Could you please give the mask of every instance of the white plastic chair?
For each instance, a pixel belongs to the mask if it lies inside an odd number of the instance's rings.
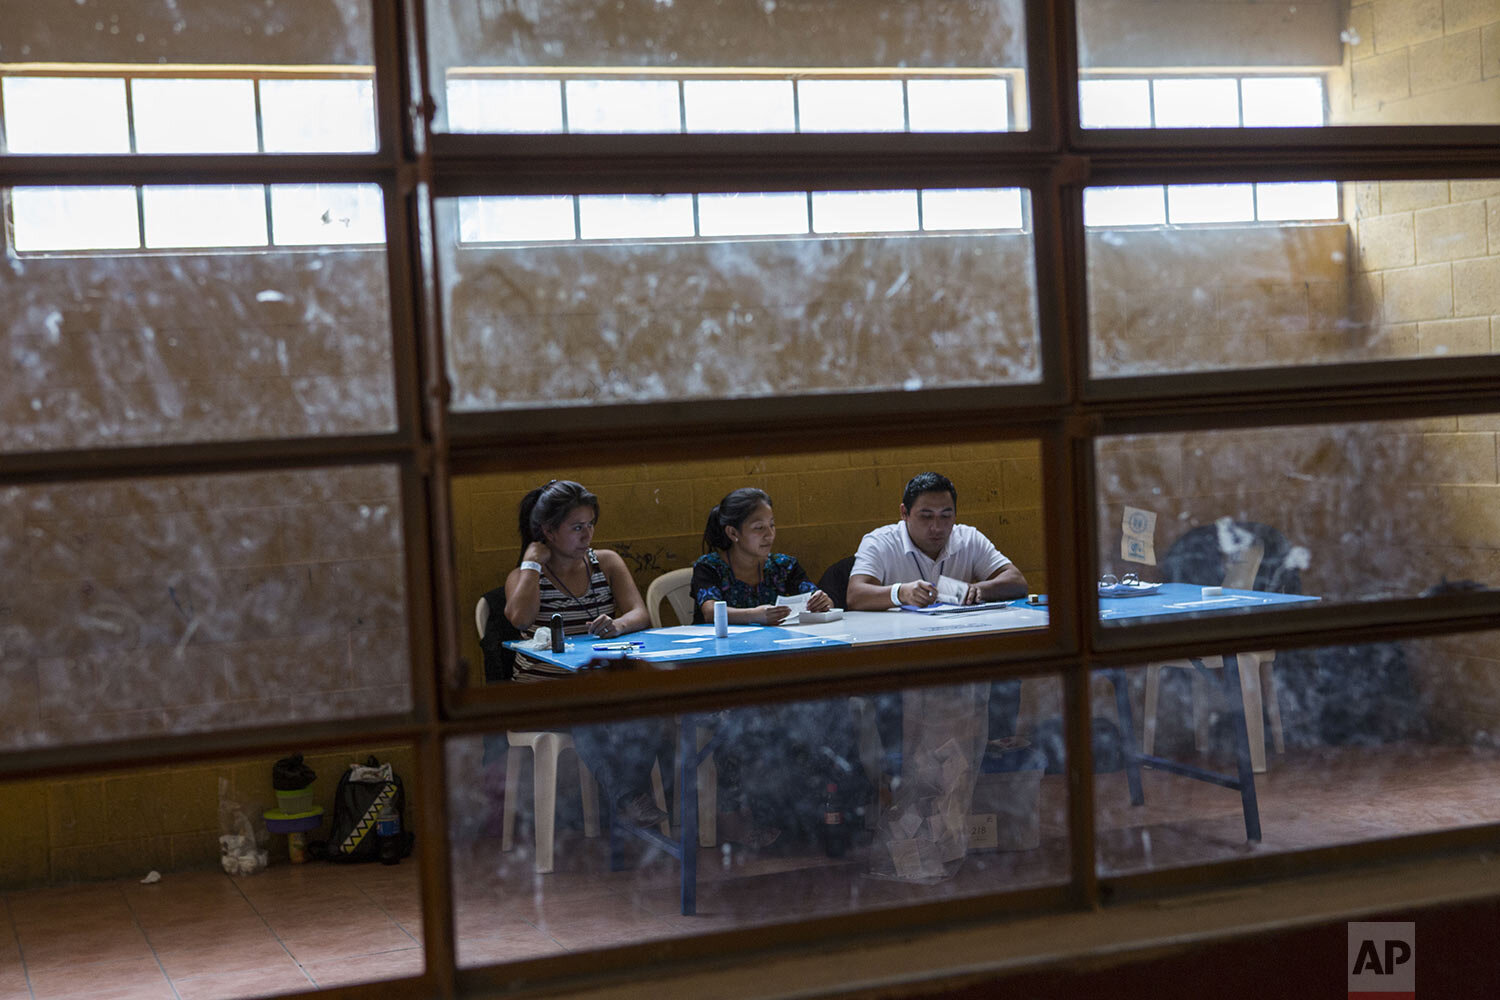
[[[670,605],[680,624],[690,624],[693,619],[693,605],[690,589],[692,573],[691,567],[669,571],[655,578],[648,586],[646,600],[653,628],[662,628],[661,605],[664,601]],[[717,809],[717,767],[711,755],[699,765],[697,778],[699,791],[699,814],[698,833],[700,846],[712,847],[717,845],[716,821]],[[697,746],[700,750],[712,735],[709,730],[699,727],[696,736]],[[680,809],[681,788],[676,791]]]
[[[1268,714],[1273,743],[1278,754],[1285,751],[1282,723],[1272,670],[1276,654],[1273,650],[1238,653],[1240,685],[1253,772],[1264,773],[1267,769],[1263,710]],[[1165,667],[1193,669],[1197,662],[1210,669],[1223,669],[1224,656],[1207,656],[1195,660],[1175,660],[1152,663],[1147,666],[1143,732],[1143,752],[1150,756],[1154,749],[1161,670]],[[1252,589],[1264,554],[1264,544],[1255,542],[1244,550],[1227,566],[1223,586],[1233,589]],[[1207,749],[1209,741],[1209,717],[1204,678],[1195,671],[1193,679],[1193,705],[1196,747],[1201,753]]]
[[[664,600],[670,604],[680,624],[690,624],[693,618],[693,608],[690,590],[692,571],[689,567],[666,572],[653,580],[648,587],[646,601],[653,628],[663,627],[660,606]]]
[[[533,789],[536,849],[535,868],[538,873],[551,873],[554,868],[555,815],[558,761],[562,752],[575,749],[571,734],[557,731],[507,731],[509,749],[506,758],[506,785],[503,806],[502,850],[508,852],[514,848],[514,832],[517,808],[515,792],[520,788],[521,757],[517,750],[530,749],[533,760]],[[580,758],[577,762],[586,836],[598,838],[600,831],[597,783]],[[481,597],[476,608],[476,627],[482,639],[491,611],[488,602]]]

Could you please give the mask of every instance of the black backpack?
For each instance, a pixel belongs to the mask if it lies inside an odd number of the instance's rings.
[[[407,829],[404,788],[401,778],[391,769],[389,780],[352,780],[357,765],[350,765],[338,781],[329,836],[326,841],[308,845],[313,856],[336,862],[359,862],[380,860],[391,864],[411,854],[415,836]],[[399,831],[392,836],[380,836],[377,829],[379,816],[388,803],[399,818]],[[363,766],[372,769],[385,767],[371,754]]]

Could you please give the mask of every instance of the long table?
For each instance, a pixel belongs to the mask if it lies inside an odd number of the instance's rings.
[[[777,626],[731,626],[728,638],[715,638],[712,626],[678,626],[637,632],[617,641],[588,636],[567,637],[562,653],[528,648],[522,643],[506,644],[535,659],[579,673],[596,661],[625,657],[661,667],[751,655],[768,655],[812,649],[1043,629],[1049,622],[1047,608],[1022,601],[982,610],[927,614],[900,611],[846,612],[840,620],[816,624]],[[1135,743],[1131,707],[1123,669],[1104,671],[1114,689],[1131,804],[1145,803],[1139,771],[1144,766],[1220,785],[1241,793],[1248,840],[1259,841],[1261,834],[1246,724],[1240,695],[1237,657],[1223,652],[1222,683],[1226,691],[1236,740],[1237,774],[1226,775],[1137,751]],[[671,839],[655,829],[632,826],[614,815],[610,823],[611,861],[616,870],[624,867],[623,837],[630,834],[652,843],[680,861],[682,870],[681,902],[683,915],[695,913],[698,815],[697,768],[715,750],[715,740],[697,746],[696,731],[700,718],[683,718],[677,752],[677,778],[682,810],[680,836]],[[1100,600],[1101,621],[1165,619],[1315,601],[1316,597],[1227,589],[1208,597],[1199,586],[1167,583],[1154,594]],[[640,643],[628,650],[596,649],[626,642]]]

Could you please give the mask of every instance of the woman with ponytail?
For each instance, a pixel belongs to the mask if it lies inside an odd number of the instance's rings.
[[[577,482],[554,480],[528,493],[520,503],[518,528],[523,552],[519,565],[507,576],[505,615],[528,639],[560,613],[566,635],[590,634],[611,639],[650,626],[646,605],[623,559],[612,550],[591,547],[599,512],[598,498]],[[672,761],[671,739],[658,719],[573,727],[575,748],[617,809],[637,825],[654,825],[666,818],[649,793],[651,768],[658,758]],[[545,664],[517,652],[514,680],[524,682],[572,675],[570,671]]]
[[[715,755],[719,766],[719,830],[724,839],[757,848],[771,845],[787,828],[805,837],[816,832],[829,781],[837,782],[844,797],[857,796],[863,789],[863,775],[846,762],[859,759],[847,698],[734,710],[724,714],[719,725],[721,748]],[[833,601],[813,584],[795,557],[773,551],[776,532],[771,500],[766,491],[748,487],[731,491],[709,513],[703,537],[706,553],[695,562],[690,586],[696,623],[711,619],[715,600],[727,603],[730,624],[778,625],[791,609],[776,604],[777,597],[808,593],[807,609],[812,612],[829,611]]]
[[[832,599],[817,589],[794,557],[773,552],[776,530],[770,496],[759,488],[745,487],[730,492],[710,511],[703,537],[705,553],[694,564],[690,589],[694,603],[694,622],[711,621],[713,601],[727,602],[730,624],[776,625],[786,618],[790,609],[776,604],[777,597],[809,593],[807,608],[812,613],[831,609]]]

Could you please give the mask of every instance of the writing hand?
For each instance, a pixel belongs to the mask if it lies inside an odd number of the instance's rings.
[[[790,608],[783,605],[763,605],[755,608],[755,620],[764,625],[777,625],[790,614]]]
[[[549,564],[551,552],[548,546],[543,541],[534,541],[527,546],[522,561],[534,561],[545,566]]]
[[[934,603],[937,598],[937,587],[923,579],[903,586],[902,590],[910,595],[906,598],[911,605],[925,607]]]
[[[805,608],[810,612],[815,613],[826,611],[832,608],[833,603],[830,597],[819,589],[810,595]]]
[[[614,620],[608,614],[602,614],[589,623],[588,630],[590,634],[602,637],[609,637],[622,634]]]

